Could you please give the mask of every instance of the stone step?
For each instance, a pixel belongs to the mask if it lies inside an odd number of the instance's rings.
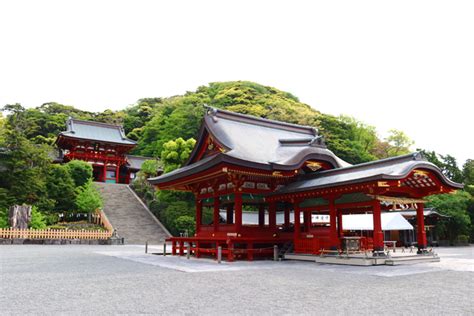
[[[150,244],[161,244],[170,236],[168,232],[164,227],[149,211],[127,185],[121,184],[115,184],[95,182],[104,200],[104,211],[112,225],[116,229],[119,236],[124,238],[126,244],[144,244],[147,242]]]
[[[440,262],[440,257],[434,256],[429,256],[420,255],[416,256],[409,256],[392,258],[386,259],[385,264],[388,265],[399,265],[414,264],[419,263],[436,262]]]

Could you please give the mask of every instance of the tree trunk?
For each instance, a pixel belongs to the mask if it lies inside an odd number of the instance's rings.
[[[9,222],[11,227],[17,229],[27,229],[31,219],[32,206],[28,205],[14,205],[10,207],[9,212]]]

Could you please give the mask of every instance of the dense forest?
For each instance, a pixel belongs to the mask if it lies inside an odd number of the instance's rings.
[[[95,113],[79,110],[73,106],[49,102],[35,108],[25,108],[18,104],[4,105],[0,118],[0,216],[10,204],[27,203],[36,205],[39,210],[48,216],[57,212],[76,211],[80,210],[78,202],[72,203],[85,189],[64,178],[72,177],[70,168],[59,169],[52,164],[49,157],[57,134],[65,129],[65,122],[68,117],[123,125],[128,137],[139,142],[133,154],[159,158],[159,162],[148,163],[135,183],[134,188],[148,203],[153,211],[175,235],[185,229],[192,231],[194,223],[192,197],[187,194],[172,192],[155,192],[147,185],[146,177],[155,174],[157,163],[167,172],[179,167],[190,155],[205,109],[205,105],[276,120],[316,127],[324,137],[328,146],[337,156],[353,164],[409,153],[414,142],[400,130],[391,130],[388,138],[382,139],[378,136],[375,128],[351,117],[324,114],[301,102],[293,94],[270,87],[246,81],[219,82],[200,87],[195,91],[176,96],[160,98],[144,98],[124,109],[117,111],[107,110]],[[444,174],[455,181],[465,183],[467,188],[455,194],[430,197],[431,205],[451,216],[451,221],[440,227],[441,233],[453,240],[461,236],[474,236],[471,221],[474,216],[473,188],[474,182],[474,160],[469,160],[462,166],[458,166],[455,158],[448,154],[441,155],[435,152],[418,149],[423,152],[426,158],[440,167]],[[71,196],[66,201],[58,194],[57,190],[66,190]]]

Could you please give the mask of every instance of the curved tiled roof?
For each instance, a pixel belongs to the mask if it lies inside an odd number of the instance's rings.
[[[155,184],[165,182],[196,173],[219,163],[225,162],[237,165],[265,170],[294,170],[299,168],[306,160],[310,159],[326,161],[335,168],[349,166],[351,165],[339,158],[331,151],[327,149],[322,139],[315,128],[260,118],[217,109],[210,108],[204,117],[197,143],[187,163],[181,168],[156,178],[148,179]],[[204,144],[206,132],[223,148],[224,152],[196,161],[201,148]]]
[[[450,187],[462,189],[463,185],[454,182],[445,177],[437,166],[425,160],[419,152],[407,155],[384,159],[342,168],[323,171],[318,173],[305,176],[298,180],[275,192],[274,194],[281,194],[305,191],[341,185],[352,184],[375,180],[398,180],[407,177],[412,170],[417,169],[424,169],[433,171],[444,184]]]
[[[97,122],[79,120],[71,118],[67,120],[67,130],[59,134],[58,139],[62,136],[70,138],[88,140],[127,145],[136,145],[136,142],[129,139],[125,136],[122,126]]]

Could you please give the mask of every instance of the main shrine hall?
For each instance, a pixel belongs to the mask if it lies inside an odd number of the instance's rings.
[[[204,117],[195,148],[186,164],[181,168],[154,178],[150,178],[149,182],[161,190],[174,190],[191,192],[195,195],[196,235],[170,238],[173,254],[183,254],[186,249],[197,257],[217,255],[217,248],[222,249],[222,255],[229,261],[241,258],[251,260],[257,257],[272,256],[274,244],[283,249],[291,248],[294,253],[318,255],[326,251],[338,252],[348,245],[343,244],[349,238],[356,239],[360,250],[372,252],[374,256],[384,256],[384,238],[380,214],[408,206],[416,209],[418,254],[426,252],[427,245],[423,214],[425,197],[434,194],[449,193],[464,187],[447,179],[437,166],[427,161],[417,153],[354,165],[345,162],[327,148],[322,137],[315,128],[276,121],[210,108]],[[342,219],[344,214],[371,214],[374,230],[368,235],[362,236],[345,231]],[[258,224],[249,225],[242,222],[242,210],[253,210],[258,213]],[[329,215],[329,223],[323,224],[311,221],[315,213]],[[284,212],[284,220],[278,224],[276,213]],[[203,214],[212,214],[212,220],[206,222]],[[225,210],[225,217],[220,216],[221,210]]]

